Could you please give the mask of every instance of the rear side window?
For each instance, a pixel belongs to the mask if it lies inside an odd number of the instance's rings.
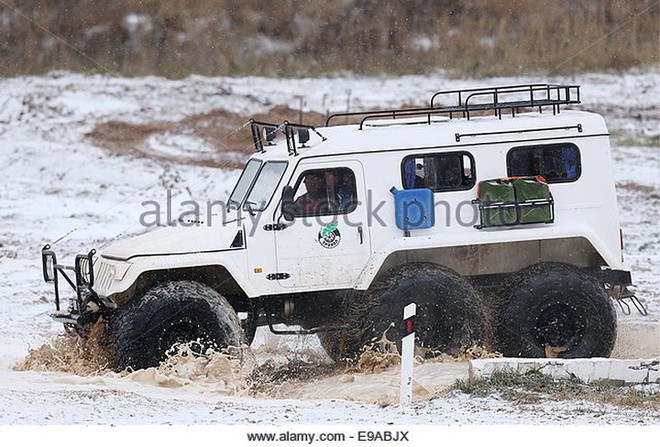
[[[464,190],[471,189],[475,183],[475,168],[473,156],[466,152],[452,152],[448,153],[408,156],[403,160],[403,189],[428,188],[435,192]]]
[[[571,143],[556,144],[528,146],[512,148],[507,155],[507,165],[508,175],[512,177],[521,176],[541,176],[549,183],[573,182],[580,177],[581,171],[580,155],[578,147]]]

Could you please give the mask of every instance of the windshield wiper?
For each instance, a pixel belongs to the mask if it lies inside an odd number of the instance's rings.
[[[235,204],[235,208],[237,211],[240,207],[240,202],[239,202],[234,199],[231,198],[231,196],[228,200],[228,203],[227,210],[231,210],[232,209],[231,205],[234,204]]]
[[[251,215],[251,216],[255,216],[256,214],[253,208],[253,206],[257,206],[257,204],[258,203],[247,200],[245,202],[245,207],[247,210]]]

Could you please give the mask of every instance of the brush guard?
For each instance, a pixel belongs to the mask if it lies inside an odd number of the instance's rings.
[[[93,260],[96,250],[92,249],[86,254],[78,254],[75,258],[73,266],[58,263],[56,254],[47,243],[42,250],[42,269],[44,281],[53,284],[54,288],[56,311],[50,315],[57,322],[62,323],[67,331],[72,331],[80,335],[84,335],[90,323],[94,323],[103,312],[108,309],[107,303],[103,302],[92,288],[94,284]],[[61,278],[75,291],[75,296],[69,299],[69,305],[66,311],[62,309],[60,290]]]

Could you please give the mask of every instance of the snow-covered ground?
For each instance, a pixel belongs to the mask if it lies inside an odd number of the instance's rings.
[[[360,373],[326,377],[316,386],[284,383],[258,394],[245,392],[238,378],[215,382],[206,371],[187,378],[163,376],[159,370],[122,376],[110,373],[81,376],[64,372],[14,370],[13,366],[26,357],[29,348],[37,348],[63,331],[47,316],[53,309],[52,288],[41,279],[40,250],[45,243],[53,243],[62,261],[125,236],[145,231],[138,221],[146,200],[164,203],[168,189],[175,193],[175,206],[190,198],[202,202],[225,199],[239,172],[217,166],[239,162],[245,148],[232,146],[229,160],[221,136],[209,140],[199,129],[183,126],[188,118],[225,110],[247,118],[280,105],[298,109],[302,95],[305,113],[424,105],[435,91],[462,87],[533,82],[566,82],[582,84],[582,108],[603,114],[611,129],[621,219],[626,235],[626,257],[637,284],[638,295],[649,311],[649,316],[618,314],[621,322],[657,321],[660,316],[660,225],[660,149],[658,145],[660,134],[660,72],[631,72],[623,75],[587,74],[571,79],[504,78],[480,80],[451,80],[438,76],[387,78],[340,77],[317,79],[211,78],[194,76],[175,81],[152,77],[134,79],[63,73],[0,80],[0,424],[411,424],[605,424],[658,425],[659,412],[574,401],[516,405],[496,397],[475,398],[459,393],[443,394],[440,387],[420,396],[411,410],[394,405],[396,380],[393,371],[368,375]],[[275,340],[261,329],[254,344],[257,362],[318,362],[321,366],[328,362],[315,337],[289,337]],[[110,150],[91,136],[98,124],[116,122],[145,127],[158,123],[135,148],[133,139],[124,147]],[[351,396],[348,382],[372,384]],[[248,135],[247,127],[235,129]],[[194,163],[198,159],[214,163]]]

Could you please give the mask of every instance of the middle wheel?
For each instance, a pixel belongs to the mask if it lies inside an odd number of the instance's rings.
[[[433,357],[441,353],[455,355],[475,344],[482,344],[485,340],[486,326],[484,313],[476,291],[465,279],[451,270],[436,264],[426,263],[407,264],[389,272],[379,279],[362,298],[360,303],[350,303],[347,307],[347,319],[354,325],[363,329],[342,334],[331,333],[320,334],[321,342],[330,356],[336,360],[344,356],[351,357],[358,353],[363,345],[375,339],[380,339],[383,334],[401,350],[401,337],[400,326],[405,306],[413,302],[417,305],[416,324],[416,346],[423,349],[425,357]]]
[[[400,324],[405,306],[411,303],[417,304],[416,327],[416,346],[423,348],[426,357],[433,357],[441,353],[455,355],[475,344],[483,344],[485,332],[485,319],[476,291],[465,279],[451,270],[435,264],[423,263],[404,266],[383,279],[383,284],[379,289],[380,296],[368,317],[371,330],[367,332],[371,339],[379,337],[385,332],[388,339],[395,342],[400,352],[401,346],[401,337]]]

